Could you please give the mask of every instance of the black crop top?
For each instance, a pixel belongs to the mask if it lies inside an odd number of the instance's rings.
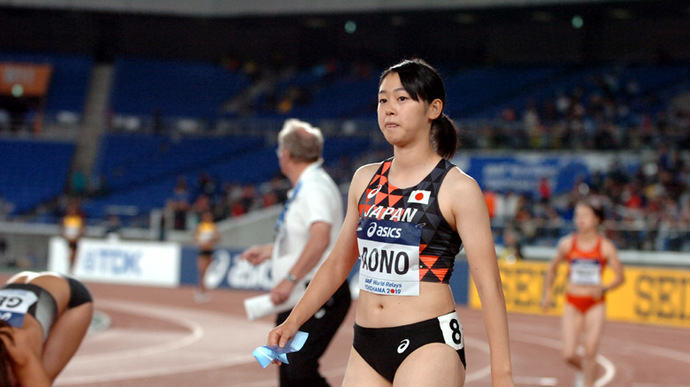
[[[462,247],[462,242],[457,232],[453,230],[441,213],[438,203],[438,192],[445,176],[455,165],[444,159],[440,160],[433,170],[416,186],[402,189],[390,185],[388,181],[388,174],[392,162],[392,158],[384,161],[368,185],[359,202],[360,225],[366,218],[399,222],[405,222],[422,226],[419,250],[419,280],[427,282],[448,283],[452,274],[456,256]]]

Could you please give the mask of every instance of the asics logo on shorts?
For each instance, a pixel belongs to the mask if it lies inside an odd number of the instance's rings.
[[[400,355],[401,354],[406,351],[410,343],[410,340],[408,339],[403,339],[397,349],[397,351]]]

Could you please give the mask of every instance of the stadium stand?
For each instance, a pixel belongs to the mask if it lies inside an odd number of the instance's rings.
[[[382,65],[380,57],[362,61],[362,55],[353,55],[351,59],[333,59],[331,55],[294,61],[256,57],[228,60],[229,52],[216,53],[213,59],[175,54],[174,44],[161,44],[174,49],[165,55],[144,55],[135,48],[110,51],[106,58],[99,52],[84,55],[0,53],[0,61],[51,62],[55,69],[44,113],[53,121],[64,111],[79,119],[83,116],[89,78],[94,64],[113,67],[107,109],[102,115],[107,127],[100,140],[93,168],[83,172],[89,182],[82,206],[95,223],[103,219],[113,207],[127,208],[142,216],[166,206],[182,176],[188,180],[191,207],[202,191],[197,178],[205,173],[215,181],[219,197],[228,185],[240,191],[243,186],[255,185],[258,196],[275,181],[278,172],[272,139],[285,118],[300,117],[322,127],[327,134],[325,163],[345,185],[359,163],[383,158],[375,117],[375,91]],[[445,74],[449,104],[447,111],[463,130],[463,152],[471,156],[503,151],[502,155],[522,152],[542,161],[546,151],[571,157],[574,152],[598,150],[603,161],[608,151],[640,155],[638,160],[621,168],[611,165],[585,166],[589,175],[582,182],[589,189],[611,198],[610,210],[616,223],[642,219],[660,229],[671,224],[687,233],[690,226],[688,182],[689,114],[678,101],[690,92],[690,66],[683,60],[667,60],[655,54],[641,60],[606,61],[603,54],[573,61],[550,61],[545,53],[530,63],[517,63],[486,57],[478,63],[459,60],[433,61]],[[76,171],[62,159],[44,162],[57,165],[57,173],[45,179],[46,189],[21,188],[15,175],[31,173],[21,169],[4,173],[0,193],[6,201],[13,203],[11,217],[44,214],[40,219],[54,222],[56,218],[46,214],[45,203],[60,203],[59,196],[69,194]],[[535,188],[515,192],[498,191],[499,199],[516,194],[523,209],[496,225],[514,228],[518,217],[527,226],[522,235],[534,243],[551,243],[558,235],[550,231],[569,219],[569,192],[555,191],[546,206],[540,202]],[[61,149],[30,150],[49,155],[77,152],[75,143],[49,143]],[[640,238],[646,249],[671,247],[648,235]],[[640,196],[641,208],[631,212],[629,196]],[[13,157],[13,166],[22,159],[15,150],[1,157]],[[620,245],[634,243],[634,236],[620,236]],[[380,53],[389,59],[399,54]],[[25,142],[12,137],[12,145]],[[560,38],[571,36],[559,30]],[[41,143],[41,137],[26,144]],[[337,47],[348,48],[341,40]]]
[[[185,118],[213,121],[218,117],[219,110],[223,103],[247,87],[249,82],[245,74],[233,72],[224,67],[200,62],[187,62],[129,58],[119,58],[114,65],[115,73],[110,101],[112,112],[115,116],[151,116],[157,113],[164,117]]]
[[[21,215],[34,209],[39,205],[51,201],[65,192],[71,163],[74,152],[74,146],[72,142],[34,141],[27,141],[11,139],[0,139],[0,191],[0,195],[4,201],[12,203],[11,215]]]
[[[84,109],[90,73],[94,61],[93,57],[86,55],[50,54],[20,53],[6,53],[0,52],[0,62],[19,63],[46,64],[52,65],[53,72],[51,78],[51,82],[45,102],[45,113],[48,120],[58,121],[63,114],[75,115],[70,121],[79,120]]]

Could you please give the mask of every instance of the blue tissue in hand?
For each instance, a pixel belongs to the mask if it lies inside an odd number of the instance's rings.
[[[298,331],[293,338],[289,340],[285,346],[281,348],[277,345],[267,345],[261,346],[255,349],[252,354],[257,360],[263,368],[267,367],[273,360],[277,360],[283,363],[288,363],[287,354],[290,353],[299,351],[304,345],[308,336],[308,332]]]

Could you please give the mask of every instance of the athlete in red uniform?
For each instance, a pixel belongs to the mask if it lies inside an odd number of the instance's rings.
[[[541,307],[545,310],[552,306],[552,289],[559,263],[567,262],[569,266],[566,299],[562,317],[563,341],[563,356],[568,363],[582,372],[585,386],[593,386],[596,378],[596,365],[595,361],[606,316],[605,293],[621,285],[624,281],[623,267],[618,258],[617,250],[612,241],[600,235],[596,230],[604,218],[603,209],[587,201],[580,201],[575,208],[575,218],[576,232],[562,238],[559,242],[557,252],[548,269]],[[606,264],[612,269],[615,277],[610,283],[604,284],[602,278]],[[584,333],[584,357],[576,353],[579,337]]]

